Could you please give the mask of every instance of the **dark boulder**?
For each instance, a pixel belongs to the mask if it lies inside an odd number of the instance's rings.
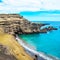
[[[50,26],[47,28],[40,29],[40,33],[47,33],[48,31],[57,30],[57,28],[52,27],[54,26]]]
[[[54,26],[50,26],[47,28],[47,31],[56,30],[58,29],[53,27]]]

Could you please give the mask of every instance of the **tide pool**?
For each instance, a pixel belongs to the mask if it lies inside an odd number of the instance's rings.
[[[19,37],[21,37],[24,41],[33,46],[37,48],[35,49],[39,52],[43,52],[47,54],[55,56],[59,58],[60,58],[60,29],[59,25],[60,27],[60,22],[58,21],[53,21],[55,22],[51,21],[42,21],[39,23],[48,23],[53,26],[58,28],[58,30],[50,31],[51,32],[40,34],[42,33],[36,34],[27,34],[19,35]]]

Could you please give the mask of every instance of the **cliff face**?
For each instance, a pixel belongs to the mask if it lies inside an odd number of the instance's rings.
[[[55,28],[51,26],[50,25],[47,29],[45,28],[41,29],[43,30],[39,29],[43,26],[48,25],[46,24],[41,24],[33,23],[24,18],[22,18],[24,17],[17,14],[0,14],[0,32],[2,32],[12,34],[16,34],[29,33],[39,33],[37,32],[43,33],[47,33],[47,31],[56,30],[58,29],[56,28]]]
[[[32,23],[26,19],[24,18],[22,18],[24,17],[17,14],[0,14],[0,31],[4,32],[5,33],[13,34],[16,33],[16,35],[19,31],[19,34],[25,33],[29,33],[40,32],[40,29],[39,26],[40,28],[39,24],[33,23]]]

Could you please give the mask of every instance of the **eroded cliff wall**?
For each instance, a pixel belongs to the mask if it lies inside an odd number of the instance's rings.
[[[25,33],[29,33],[40,32],[40,29],[39,26],[40,28],[39,24],[33,23],[32,23],[26,19],[24,18],[22,18],[24,17],[17,14],[0,14],[0,31],[2,31],[2,32],[11,34],[18,33],[20,34]]]

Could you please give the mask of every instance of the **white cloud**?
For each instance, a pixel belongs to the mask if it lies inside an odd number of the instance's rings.
[[[21,11],[40,11],[42,9],[48,10],[52,10],[57,9],[55,10],[60,10],[60,0],[3,0],[2,4],[1,2],[0,5],[0,13],[13,13],[17,12],[17,13]]]
[[[55,10],[53,9],[60,10],[60,0],[43,0],[42,8],[49,10]]]

